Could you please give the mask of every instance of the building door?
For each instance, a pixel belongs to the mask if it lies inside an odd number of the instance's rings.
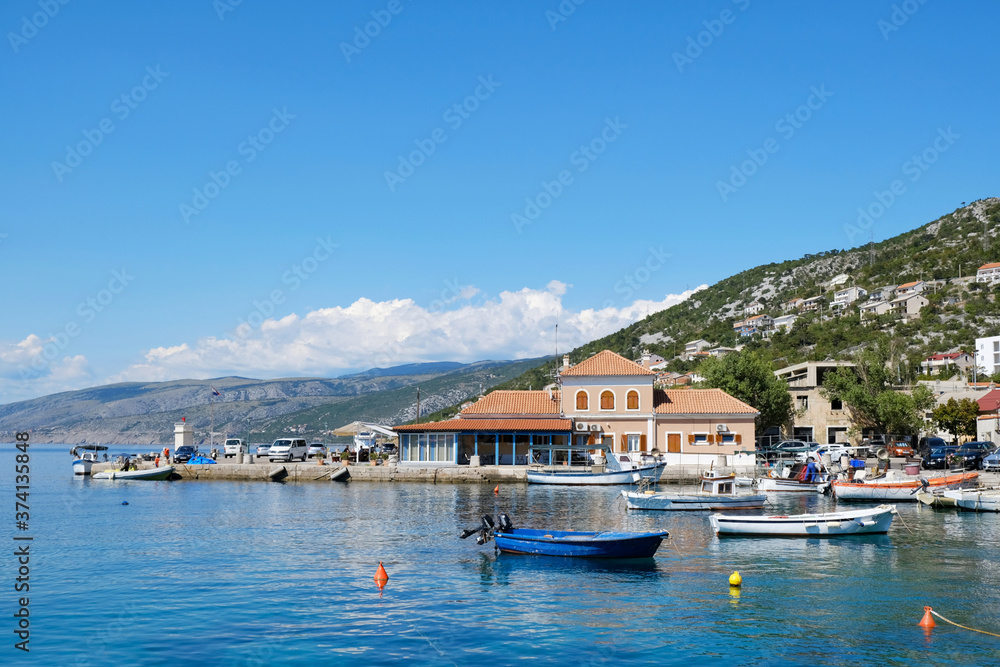
[[[793,439],[810,442],[813,441],[813,427],[793,427]]]
[[[667,449],[668,453],[681,453],[681,434],[677,433],[671,433],[667,435]]]

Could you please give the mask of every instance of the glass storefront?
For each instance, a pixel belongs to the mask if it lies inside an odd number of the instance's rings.
[[[427,433],[423,434],[401,434],[400,460],[410,462],[434,462],[455,463],[457,434],[453,433]]]

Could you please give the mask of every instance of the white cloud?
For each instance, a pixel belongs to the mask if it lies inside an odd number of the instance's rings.
[[[93,385],[94,380],[88,361],[84,355],[67,356],[63,354],[69,340],[65,335],[44,339],[35,334],[29,334],[23,341],[0,341],[0,403],[8,402]]]
[[[555,352],[555,325],[559,325],[559,349],[567,350],[618,330],[642,318],[683,301],[704,286],[657,300],[640,300],[621,308],[611,307],[573,311],[563,309],[562,298],[570,286],[554,279],[542,290],[526,288],[444,310],[419,306],[411,298],[376,302],[364,297],[345,307],[331,307],[264,321],[257,331],[241,330],[247,336],[209,337],[190,344],[149,349],[142,364],[136,364],[110,379],[114,381],[146,381],[234,374],[257,376],[303,375],[318,376],[415,362],[445,360],[464,361],[525,358],[549,355]],[[480,292],[470,287],[462,289],[462,295],[475,296]]]

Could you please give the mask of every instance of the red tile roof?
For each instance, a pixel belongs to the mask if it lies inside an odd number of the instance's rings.
[[[992,412],[1000,410],[1000,389],[993,389],[977,400],[979,406],[980,412]]]
[[[664,390],[654,390],[654,409],[656,414],[759,414],[756,409],[719,389],[690,389],[682,391]]]
[[[554,401],[548,390],[536,391],[514,390],[497,390],[491,392],[462,411],[462,415],[526,415],[559,414],[559,392],[554,392]]]
[[[508,432],[512,431],[521,432],[537,431],[554,432],[571,432],[571,419],[465,419],[461,418],[444,421],[396,426],[392,430],[399,432],[443,431],[452,432]]]
[[[1000,267],[1000,262],[996,262],[992,263],[988,263],[983,265],[978,269],[981,270],[995,268]]]
[[[562,371],[561,376],[632,376],[655,375],[654,372],[609,350],[603,350],[574,366]]]
[[[911,282],[904,284],[898,286],[897,289],[904,289],[916,286],[918,283],[918,281],[913,281],[915,282]]]
[[[932,355],[926,358],[925,361],[941,360],[956,359],[961,356],[967,354],[964,352],[957,352],[953,353],[944,353]]]

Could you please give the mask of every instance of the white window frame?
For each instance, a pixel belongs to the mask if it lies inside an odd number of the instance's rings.
[[[626,450],[628,453],[637,452],[641,453],[641,439],[643,434],[638,432],[628,432],[623,434],[626,440]],[[632,449],[632,438],[635,437],[635,449]]]
[[[617,405],[617,397],[613,389],[609,388],[605,388],[600,390],[598,397],[598,411],[605,412],[615,412]],[[613,404],[612,408],[608,409],[602,407],[601,403],[601,399],[603,395],[606,391],[611,393],[613,400]]]
[[[696,438],[692,444],[697,446],[700,445],[709,445],[708,438],[710,434],[709,432],[692,432],[691,434]],[[700,442],[698,440],[699,435],[700,436],[704,437],[704,441]]]

